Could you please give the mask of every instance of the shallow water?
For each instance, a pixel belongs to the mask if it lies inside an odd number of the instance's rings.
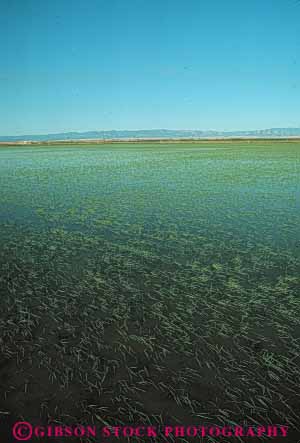
[[[0,148],[0,288],[1,304],[0,377],[3,381],[1,396],[5,401],[1,409],[29,419],[43,418],[45,424],[51,415],[61,424],[70,416],[89,424],[100,416],[108,423],[155,423],[159,415],[164,422],[199,423],[199,411],[209,415],[211,423],[240,422],[246,417],[252,423],[290,423],[297,427],[300,419],[299,391],[300,381],[300,280],[299,189],[300,143],[238,143],[186,145],[160,144],[51,147],[47,146]]]
[[[159,230],[168,230],[171,223],[175,225],[178,237],[183,233],[205,232],[210,236],[220,236],[225,238],[230,234],[245,240],[258,241],[268,244],[294,247],[298,234],[300,190],[299,182],[300,164],[300,152],[298,143],[263,144],[257,143],[236,143],[212,146],[192,145],[125,145],[70,147],[63,146],[49,147],[45,146],[4,148],[0,149],[0,218],[2,222],[14,222],[40,229],[60,226],[69,229],[77,225],[83,231],[98,232],[102,221],[121,234],[124,225],[131,223],[139,225],[149,233],[159,225]]]

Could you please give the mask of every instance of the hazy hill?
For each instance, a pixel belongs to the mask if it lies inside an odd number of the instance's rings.
[[[274,137],[300,137],[300,128],[273,128],[269,129],[244,131],[215,131],[211,130],[207,131],[197,130],[175,130],[163,129],[141,130],[118,130],[100,131],[72,132],[48,134],[18,135],[20,136],[0,136],[0,142],[27,141],[75,140],[86,139],[107,139],[148,138],[195,138],[218,137],[263,137],[267,138]]]

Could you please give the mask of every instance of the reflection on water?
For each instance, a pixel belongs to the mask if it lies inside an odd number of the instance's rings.
[[[129,223],[142,225],[149,233],[159,225],[160,230],[168,230],[171,223],[177,226],[177,234],[204,232],[212,237],[233,235],[256,242],[255,240],[273,244],[282,243],[293,247],[298,233],[297,222],[299,215],[299,170],[300,158],[298,145],[291,143],[275,145],[252,145],[243,144],[208,146],[136,146],[119,147],[115,145],[102,147],[93,146],[77,147],[33,147],[1,148],[0,153],[0,221],[27,224],[38,229],[60,226],[98,232],[102,223],[121,235],[123,226]]]

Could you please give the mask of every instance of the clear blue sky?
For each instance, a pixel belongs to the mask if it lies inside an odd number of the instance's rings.
[[[145,129],[158,128],[181,129],[216,129],[221,130],[300,126],[300,0],[50,0],[2,0],[0,7],[0,135],[5,135],[110,129]]]

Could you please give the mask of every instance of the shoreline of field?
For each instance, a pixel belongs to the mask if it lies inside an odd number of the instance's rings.
[[[123,144],[130,143],[139,144],[143,143],[164,144],[182,144],[180,143],[191,144],[229,143],[242,142],[252,143],[261,142],[267,143],[296,142],[300,142],[300,137],[296,137],[290,136],[292,137],[240,137],[194,138],[129,138],[115,139],[117,138],[109,139],[80,139],[76,140],[72,139],[68,140],[54,140],[36,141],[32,140],[12,141],[0,141],[0,147],[13,146],[41,146],[45,145],[49,146],[62,145],[89,145],[93,144],[97,145],[112,144]]]

